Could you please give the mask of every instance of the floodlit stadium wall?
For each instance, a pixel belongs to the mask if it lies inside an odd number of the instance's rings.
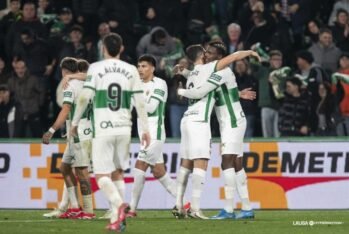
[[[349,148],[348,139],[325,141],[314,140],[306,142],[302,139],[294,141],[289,139],[282,141],[252,141],[244,144],[244,164],[248,177],[248,183],[250,198],[254,209],[349,209]],[[0,142],[0,208],[28,208],[43,209],[57,207],[58,202],[62,195],[63,179],[58,169],[65,146],[61,141],[48,145],[42,145],[38,141],[18,142]],[[203,208],[221,208],[224,204],[224,194],[222,172],[220,168],[221,158],[220,153],[220,144],[217,142],[212,144],[212,156],[210,161],[201,203]],[[172,208],[175,201],[152,175],[148,172],[144,189],[139,205],[139,209],[163,209]],[[173,179],[175,179],[179,166],[180,159],[178,154],[179,148],[178,141],[165,143],[164,154],[167,169]],[[94,178],[91,178],[94,195],[94,204],[96,208],[108,208],[108,203],[99,190]],[[128,170],[125,175],[125,180],[127,185],[126,200],[129,201],[133,182],[132,174]],[[139,147],[138,143],[132,143],[131,148],[131,157],[130,164],[133,168]],[[191,186],[190,182],[186,194],[186,199],[190,200]],[[236,193],[236,207],[240,207],[240,201]]]

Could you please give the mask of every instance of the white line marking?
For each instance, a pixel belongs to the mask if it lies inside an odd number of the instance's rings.
[[[49,222],[53,222],[56,220],[0,220],[0,223],[34,223]]]

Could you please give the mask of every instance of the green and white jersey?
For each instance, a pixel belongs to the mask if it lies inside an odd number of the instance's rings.
[[[215,101],[214,96],[214,91],[210,91],[207,95],[200,99],[189,99],[189,103],[188,110],[183,115],[193,121],[198,121],[209,122]],[[209,79],[211,74],[214,72],[217,61],[205,64],[201,64],[195,65],[194,69],[190,72],[187,78],[186,89],[194,89],[198,88],[204,84]]]
[[[150,135],[152,140],[164,140],[166,139],[164,123],[165,108],[166,102],[168,95],[168,89],[165,81],[155,76],[152,80],[146,83],[142,82],[142,87],[144,95],[148,117],[148,122]],[[140,138],[143,131],[142,132],[141,126],[138,119],[137,124],[138,122],[138,132]]]
[[[143,92],[141,88],[139,75],[136,67],[120,60],[114,59],[109,59],[91,64],[87,73],[87,77],[83,87],[95,91],[92,99],[93,105],[92,125],[93,127],[94,137],[107,136],[130,135],[132,123],[131,118],[131,98],[133,93]]]
[[[70,131],[71,125],[72,118],[73,119],[76,107],[76,102],[77,104],[78,97],[83,87],[84,82],[82,81],[73,79],[69,81],[69,86],[64,90],[63,91],[63,104],[67,104],[71,105],[71,110],[66,121],[66,125],[67,133],[71,132]],[[90,104],[85,111],[79,123],[78,128],[78,137],[73,139],[75,143],[76,143],[80,141],[91,139],[92,139],[92,129],[91,122],[88,118],[89,113],[91,110]]]
[[[216,101],[215,106],[215,110],[221,129],[227,127],[233,128],[237,127],[237,124],[241,118],[245,118],[245,116],[240,103],[239,98],[239,94],[235,75],[230,68],[226,68],[222,70],[214,73],[213,73],[207,81],[217,86],[214,96]]]

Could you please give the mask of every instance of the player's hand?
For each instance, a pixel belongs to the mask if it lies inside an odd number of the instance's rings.
[[[239,94],[240,98],[248,100],[252,100],[256,99],[256,92],[251,89],[253,88],[248,88],[241,90]]]
[[[173,74],[182,74],[180,73],[184,70],[184,66],[179,64],[178,64],[176,65],[175,65],[172,71]]]
[[[142,134],[141,143],[141,144],[144,148],[145,150],[150,144],[151,138],[149,132],[146,132]]]
[[[78,136],[78,132],[77,131],[78,127],[76,126],[72,126],[70,132],[70,136],[73,137],[77,137]]]
[[[255,57],[260,63],[262,60],[258,53],[254,51],[251,51],[251,52],[250,56]]]
[[[42,137],[42,140],[43,144],[49,144],[50,142],[51,137],[52,139],[53,134],[50,132],[48,131],[44,133]]]
[[[62,81],[62,86],[64,90],[68,88],[69,84],[69,82],[71,78],[68,74],[67,76],[63,77],[61,83]]]
[[[177,92],[177,96],[181,101],[183,98],[183,96],[179,95],[178,91],[180,90],[178,89],[183,89],[183,85],[181,81],[179,81],[177,90],[176,94]]]

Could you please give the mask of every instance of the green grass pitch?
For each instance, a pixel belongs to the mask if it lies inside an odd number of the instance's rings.
[[[138,212],[138,218],[127,219],[127,228],[125,233],[132,234],[140,233],[151,234],[212,234],[233,234],[244,233],[248,234],[259,233],[277,234],[300,233],[323,233],[332,234],[349,233],[349,210],[286,211],[256,211],[256,218],[253,220],[198,220],[188,219],[178,220],[174,219],[169,211],[143,210]],[[107,220],[68,220],[48,219],[41,217],[47,210],[0,210],[0,233],[9,234],[28,233],[39,234],[43,233],[76,234],[109,233],[103,228],[107,225]],[[315,224],[320,221],[335,222],[342,222],[342,224]],[[213,215],[217,212],[211,210],[203,212],[207,215]],[[298,222],[307,221],[308,225],[294,225]],[[95,211],[98,216],[102,215],[104,211]],[[316,222],[314,225],[309,225],[310,221]]]

